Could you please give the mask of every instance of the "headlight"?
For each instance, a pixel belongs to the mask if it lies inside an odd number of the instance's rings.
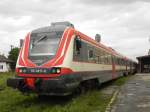
[[[27,73],[27,69],[25,68],[19,68],[19,73]]]
[[[57,74],[61,73],[61,68],[57,67],[49,68],[27,68],[23,67],[25,68],[18,68],[18,73],[25,74]]]
[[[19,69],[19,73],[23,73],[22,69]]]
[[[53,74],[57,74],[61,73],[61,68],[57,68],[55,67],[51,69],[51,73]]]
[[[60,73],[61,71],[61,69],[59,68],[57,68],[56,73]]]

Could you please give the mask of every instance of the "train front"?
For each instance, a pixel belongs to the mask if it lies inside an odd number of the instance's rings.
[[[69,74],[73,71],[72,70],[68,68],[62,67],[61,66],[63,62],[65,49],[67,49],[66,42],[67,37],[68,39],[68,35],[72,36],[71,31],[67,26],[72,27],[72,24],[66,23],[60,22],[62,23],[54,23],[50,26],[41,28],[34,30],[25,37],[22,47],[19,54],[18,60],[16,66],[16,77],[7,79],[7,85],[13,88],[17,88],[19,90],[24,93],[28,93],[33,92],[42,95],[65,95],[70,94],[70,93],[74,87],[72,86],[68,87],[67,85],[70,80],[65,78],[67,76],[63,74]]]

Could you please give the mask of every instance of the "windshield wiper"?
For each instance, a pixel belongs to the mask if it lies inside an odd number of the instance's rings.
[[[39,39],[33,43],[33,47],[34,46],[41,41],[46,38],[48,37],[45,35],[43,36]]]

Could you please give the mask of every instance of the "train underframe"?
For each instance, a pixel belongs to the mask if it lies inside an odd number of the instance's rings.
[[[112,75],[112,72],[108,71],[104,71],[102,72],[79,72],[71,74],[60,75],[59,77],[53,78],[49,78],[45,80],[46,79],[36,77],[30,78],[23,77],[19,77],[9,78],[7,81],[7,85],[10,87],[17,89],[23,93],[36,93],[39,95],[54,95],[63,96],[71,94],[74,92],[81,93],[85,92],[87,89],[98,88],[101,84],[102,83],[109,81],[113,79],[117,79],[117,78],[122,76],[126,76],[128,72],[124,71],[120,71],[116,72],[115,76]],[[32,85],[34,86],[30,86],[27,82],[27,78],[28,79],[32,80]]]

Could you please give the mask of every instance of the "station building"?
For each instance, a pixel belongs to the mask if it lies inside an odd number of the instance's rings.
[[[10,60],[3,55],[0,55],[0,72],[7,72],[11,71],[10,65],[13,61]]]
[[[150,49],[148,55],[137,57],[138,63],[138,70],[137,71],[141,73],[150,73]]]

